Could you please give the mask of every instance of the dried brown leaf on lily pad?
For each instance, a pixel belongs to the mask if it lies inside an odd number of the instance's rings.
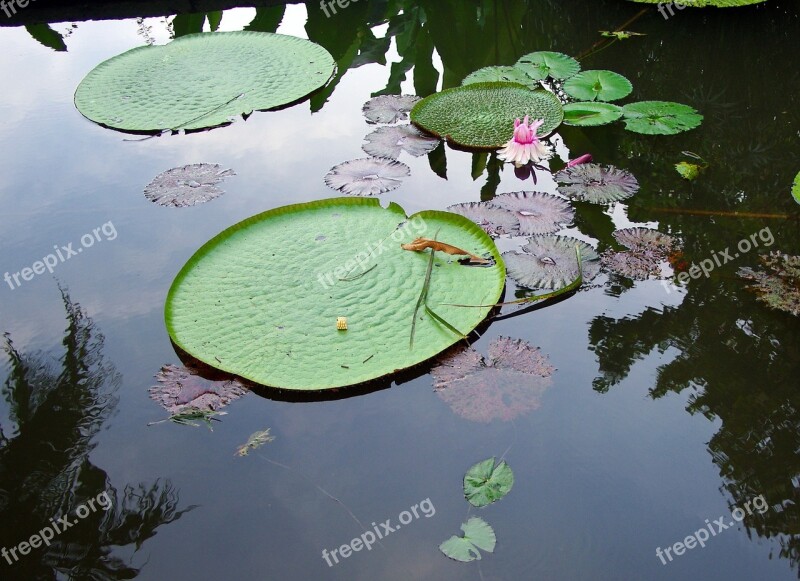
[[[794,256],[777,252],[773,252],[759,257],[766,270],[755,270],[748,268],[741,268],[738,272],[740,277],[753,281],[747,288],[755,292],[760,300],[772,308],[790,313],[796,316],[800,316],[800,256]]]
[[[471,220],[477,224],[493,238],[508,234],[513,236],[519,234],[520,223],[515,214],[507,210],[485,202],[469,202],[449,206],[447,210],[451,212],[459,214]]]
[[[513,212],[516,216],[520,224],[520,235],[537,235],[554,233],[573,220],[575,212],[571,205],[564,199],[547,193],[526,191],[501,194],[492,199],[492,204]]]
[[[369,122],[374,123],[378,123],[391,124],[408,119],[408,114],[416,103],[421,99],[417,96],[403,95],[382,95],[372,99],[365,103],[362,109],[363,113]]]
[[[332,168],[325,178],[326,185],[343,193],[358,196],[373,196],[396,189],[402,184],[402,178],[410,176],[410,167],[398,161],[381,158],[371,157],[357,159],[345,162]]]
[[[423,133],[413,125],[397,125],[393,126],[381,126],[364,138],[368,142],[361,147],[368,155],[385,158],[396,159],[400,156],[401,152],[405,152],[415,157],[419,157],[428,154],[439,145],[440,139]]]
[[[217,187],[226,177],[236,175],[234,171],[229,169],[223,169],[217,164],[199,163],[173,168],[159,174],[144,190],[144,194],[147,199],[159,205],[171,207],[185,207],[192,206],[210,201],[224,194],[224,190]]]
[[[594,248],[585,242],[568,236],[548,236],[535,236],[528,239],[528,243],[522,247],[522,252],[507,252],[502,255],[506,264],[508,276],[520,286],[531,289],[560,289],[573,283],[580,273],[584,282],[592,280],[600,270],[599,257]],[[581,269],[578,268],[575,246],[579,247],[581,260]]]
[[[486,264],[490,264],[491,261],[446,243],[426,238],[416,238],[413,242],[401,245],[401,249],[412,251],[422,251],[428,249],[432,249],[436,251],[440,251],[450,255],[454,255],[469,256],[471,263]]]
[[[173,365],[166,365],[154,376],[158,383],[149,389],[150,397],[162,406],[171,414],[177,414],[193,408],[203,410],[219,410],[250,391],[238,380],[234,378],[228,378],[217,380],[206,379],[198,374],[198,370],[193,368]]]
[[[459,415],[472,421],[489,422],[496,420],[508,421],[520,415],[539,408],[541,395],[552,383],[550,376],[556,371],[539,349],[517,339],[500,337],[491,342],[486,360],[472,348],[457,347],[440,358],[437,366],[432,371],[435,393]]]

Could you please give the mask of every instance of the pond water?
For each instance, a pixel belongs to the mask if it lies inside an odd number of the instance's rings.
[[[0,167],[0,273],[18,272],[62,245],[82,249],[48,272],[0,289],[0,330],[6,334],[0,425],[0,548],[17,547],[55,518],[72,515],[78,522],[43,546],[0,561],[0,579],[158,579],[795,579],[800,555],[800,391],[800,326],[796,317],[767,308],[746,291],[736,269],[758,264],[758,254],[772,250],[800,254],[797,206],[788,193],[800,159],[800,77],[794,55],[800,35],[800,8],[789,0],[740,9],[681,10],[666,19],[655,7],[616,0],[422,0],[355,2],[328,19],[315,1],[268,8],[240,7],[203,15],[151,16],[169,10],[152,2],[144,19],[93,20],[1,28]],[[332,165],[362,156],[362,138],[372,130],[361,114],[361,105],[377,92],[425,95],[457,84],[483,65],[510,64],[534,49],[584,55],[582,67],[614,70],[634,82],[633,99],[673,100],[694,106],[706,116],[701,128],[669,138],[628,133],[621,124],[560,131],[573,157],[587,153],[636,174],[642,190],[624,204],[578,207],[576,222],[567,232],[608,248],[612,230],[632,224],[653,226],[680,238],[686,263],[699,262],[754,236],[759,246],[680,288],[654,280],[633,282],[604,274],[565,301],[493,322],[473,345],[482,354],[498,336],[516,337],[539,347],[557,369],[548,388],[512,421],[476,422],[457,414],[434,391],[429,365],[381,389],[342,390],[327,398],[291,398],[284,392],[259,388],[230,404],[212,430],[157,422],[168,415],[147,393],[162,365],[181,364],[164,326],[164,298],[175,276],[191,255],[216,233],[254,214],[283,205],[337,196],[322,180]],[[341,66],[334,86],[300,103],[210,131],[135,141],[83,119],[71,102],[78,83],[99,62],[132,48],[210,26],[223,30],[264,30],[310,38],[328,48]],[[415,212],[522,190],[556,191],[550,176],[521,181],[512,168],[443,147],[429,157],[402,158],[412,169],[401,188],[380,197]],[[192,208],[165,208],[146,200],[142,191],[155,175],[172,167],[205,161],[235,170],[219,199]],[[461,487],[465,470],[482,459],[504,456],[516,475],[512,491],[497,504],[470,511]],[[497,536],[496,550],[473,563],[458,563],[443,556],[437,547],[476,514],[491,524]],[[328,564],[323,556],[388,521],[395,530],[370,547]],[[686,182],[673,168],[694,151],[711,165],[695,182]],[[274,440],[242,457],[235,452],[253,433],[269,428]],[[644,34],[605,46],[598,31],[621,27]],[[686,551],[673,547],[691,535],[709,540]],[[74,512],[92,497],[109,509]],[[398,528],[401,513],[417,506],[417,516]],[[100,234],[90,246],[78,242],[98,227]]]

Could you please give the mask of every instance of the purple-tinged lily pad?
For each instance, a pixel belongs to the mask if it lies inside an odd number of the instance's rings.
[[[477,224],[493,238],[503,235],[509,234],[513,236],[519,234],[520,223],[515,214],[515,213],[486,202],[469,202],[449,206],[447,210],[451,212],[459,214],[471,220]]]
[[[677,249],[676,239],[657,230],[641,227],[634,227],[615,231],[613,234],[614,238],[622,245],[631,250],[647,249],[665,256]]]
[[[380,127],[365,137],[366,142],[361,148],[371,156],[394,159],[398,158],[400,153],[404,151],[412,156],[417,157],[428,154],[440,144],[439,139],[423,133],[413,125],[397,125]]]
[[[520,235],[536,235],[553,233],[561,229],[562,225],[572,222],[574,215],[574,208],[565,200],[547,193],[526,191],[502,194],[491,200],[492,204],[513,212],[519,221],[520,225]]]
[[[755,270],[748,268],[740,268],[737,275],[754,282],[746,287],[757,294],[759,300],[765,303],[771,308],[787,312],[800,317],[800,256],[795,256],[774,252],[765,255],[761,256],[760,260],[767,270]]]
[[[236,175],[234,171],[229,169],[223,169],[217,164],[199,163],[170,169],[156,176],[150,184],[144,189],[144,194],[147,199],[159,205],[173,207],[187,207],[207,202],[220,196],[225,192],[216,186],[227,177]]]
[[[508,276],[520,286],[531,289],[560,289],[574,282],[579,273],[576,251],[576,246],[579,246],[583,281],[587,282],[595,277],[599,271],[599,257],[594,248],[583,241],[567,236],[548,236],[532,236],[526,245],[522,247],[523,253],[513,252],[505,252],[502,256],[506,264]]]
[[[407,120],[409,113],[413,107],[420,99],[419,97],[407,95],[382,95],[372,99],[365,103],[362,109],[363,113],[369,122],[374,123],[392,124],[401,121]]]
[[[662,274],[660,265],[664,258],[664,256],[652,250],[646,249],[628,251],[620,252],[608,250],[601,255],[601,266],[625,277],[636,280],[645,280],[652,276],[658,277]]]
[[[382,158],[370,157],[347,161],[332,168],[325,178],[326,185],[345,194],[360,196],[373,196],[394,190],[402,184],[401,179],[410,175],[410,168],[401,162]]]
[[[604,204],[627,199],[639,190],[639,183],[631,173],[612,166],[602,166],[598,164],[588,163],[566,168],[555,175],[555,180],[563,185],[558,187],[559,193],[571,199],[599,204]]]
[[[471,421],[488,422],[495,420],[509,421],[520,415],[539,408],[541,395],[552,383],[551,377],[555,369],[539,349],[519,340],[499,336],[489,347],[489,356],[485,359],[472,348],[457,347],[439,359],[438,365],[432,370],[435,391],[440,398],[448,404],[455,413]]]
[[[218,410],[246,394],[248,390],[240,381],[234,378],[230,378],[219,380],[211,380],[200,376],[194,368],[171,365],[165,365],[155,377],[159,384],[149,388],[150,397],[173,415],[184,412],[192,408],[202,410]]]

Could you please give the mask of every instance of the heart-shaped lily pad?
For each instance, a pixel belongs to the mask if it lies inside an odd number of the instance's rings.
[[[513,137],[515,119],[526,117],[545,121],[538,131],[540,136],[546,136],[561,124],[563,117],[563,110],[559,99],[552,93],[542,90],[533,91],[518,83],[491,82],[473,84],[445,90],[427,97],[415,105],[411,112],[412,122],[429,132],[453,143],[467,147],[496,149],[501,147]]]
[[[632,92],[632,85],[627,78],[614,72],[605,70],[589,70],[581,72],[567,80],[564,84],[564,91],[572,97],[584,101],[612,101],[624,98]]]
[[[577,60],[565,54],[551,51],[537,51],[526,55],[520,58],[515,66],[521,69],[534,79],[540,80],[550,77],[554,79],[566,79],[578,73],[580,69],[580,65]]]
[[[452,328],[466,335],[487,316],[491,308],[459,308],[449,304],[488,305],[496,304],[504,288],[505,268],[496,246],[479,227],[462,216],[442,211],[423,211],[409,218],[396,203],[384,209],[375,198],[337,198],[278,208],[250,218],[225,230],[198,250],[176,277],[166,301],[166,324],[172,340],[188,354],[216,368],[265,385],[294,390],[321,390],[365,382],[412,366],[434,356],[461,339]],[[424,284],[431,250],[416,252],[399,247],[420,237],[432,238],[494,261],[488,267],[460,265],[457,256],[436,252],[426,302],[451,328],[416,306]],[[414,313],[418,313],[413,347],[409,340]]]
[[[496,465],[493,457],[472,466],[464,476],[464,493],[468,501],[475,507],[482,507],[497,501],[506,496],[513,486],[514,478],[513,472],[506,462],[502,461]]]
[[[614,104],[599,102],[575,102],[564,105],[564,123],[568,125],[579,126],[595,126],[607,124],[616,121],[622,117],[622,108]]]
[[[701,123],[704,117],[691,107],[680,103],[659,101],[643,101],[626,105],[622,108],[626,129],[635,132],[645,134],[671,135],[697,128]]]
[[[326,84],[334,71],[335,61],[323,47],[304,39],[269,33],[244,31],[193,34],[179,38],[166,45],[138,47],[101,63],[84,78],[75,94],[75,105],[84,116],[99,124],[124,131],[153,132],[169,129],[201,129],[227,124],[235,117],[290,104]]]
[[[463,537],[453,536],[438,547],[448,558],[463,562],[468,562],[481,559],[481,554],[478,549],[491,553],[496,545],[496,536],[491,526],[479,517],[471,517],[466,523],[462,524],[461,529],[464,533]]]

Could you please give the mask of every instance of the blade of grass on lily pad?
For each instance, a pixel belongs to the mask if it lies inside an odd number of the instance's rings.
[[[558,289],[571,284],[581,273],[578,266],[575,250],[576,244],[580,250],[582,276],[584,282],[594,279],[599,270],[599,256],[593,247],[583,241],[567,236],[535,236],[528,239],[528,243],[522,247],[523,253],[507,252],[503,254],[509,277],[523,287],[531,289],[547,288]]]
[[[392,124],[408,119],[408,114],[416,103],[420,101],[420,97],[408,95],[381,95],[374,98],[365,103],[362,109],[364,115],[370,123]]]
[[[462,82],[462,86],[465,85],[483,82],[499,82],[497,81],[518,83],[527,86],[531,89],[541,88],[538,80],[533,78],[520,68],[513,66],[489,66],[478,70],[467,76]]]
[[[572,97],[584,101],[612,101],[624,98],[632,92],[632,85],[628,79],[623,76],[611,71],[601,70],[590,70],[581,72],[565,81],[563,88],[566,93]]]
[[[575,102],[564,105],[564,123],[568,125],[579,126],[597,126],[607,124],[616,121],[622,117],[622,108],[616,105],[600,102]]]
[[[472,466],[464,476],[464,494],[469,503],[476,507],[484,507],[501,499],[507,495],[513,486],[514,480],[513,472],[504,460],[495,466],[495,458],[490,458]]]
[[[162,46],[148,46],[136,48],[101,63],[82,80],[75,94],[75,105],[84,116],[101,125],[129,132],[154,132],[166,130],[209,128],[226,124],[236,117],[293,103],[321,87],[332,77],[336,62],[323,47],[304,39],[278,34],[244,31],[193,34],[182,37]]]
[[[580,69],[580,65],[577,60],[563,53],[548,51],[539,51],[525,55],[518,60],[515,66],[521,69],[534,79],[541,80],[549,77],[560,80],[568,78],[578,73]]]
[[[794,180],[793,185],[791,192],[793,197],[797,203],[800,203],[800,173],[798,173]]]
[[[453,536],[438,547],[448,558],[463,562],[468,562],[481,559],[481,550],[492,553],[496,545],[496,536],[491,526],[479,517],[472,517],[460,527],[465,536],[461,537]]]
[[[671,135],[697,128],[701,123],[704,117],[690,106],[674,102],[654,101],[645,101],[628,104],[623,107],[623,116],[627,129],[636,133],[660,135]]]
[[[489,83],[476,83],[445,90],[427,97],[415,105],[411,112],[411,121],[423,129],[448,141],[465,147],[498,149],[511,140],[514,134],[514,120],[527,116],[532,120],[544,120],[539,130],[540,136],[546,136],[561,124],[564,112],[558,97],[545,90],[532,91],[518,83],[493,82]]]
[[[392,126],[381,126],[364,138],[368,142],[361,147],[369,156],[397,159],[402,151],[416,157],[428,154],[439,145],[440,140],[422,132],[413,125],[396,125]]]
[[[504,235],[519,235],[520,223],[515,213],[501,207],[485,202],[468,202],[449,206],[446,210],[462,215],[477,224],[493,238]]]
[[[582,201],[598,204],[605,204],[626,199],[635,194],[639,189],[638,182],[633,174],[613,166],[604,166],[597,164],[587,163],[568,167],[554,175],[554,179],[561,184],[558,188],[559,193],[573,200]]]
[[[321,390],[363,383],[429,360],[462,338],[423,309],[417,314],[414,348],[409,347],[409,331],[430,258],[429,252],[411,252],[400,247],[422,237],[433,238],[479,256],[492,257],[494,264],[478,268],[459,264],[459,257],[437,252],[426,299],[439,316],[461,332],[470,333],[489,313],[492,308],[462,309],[449,304],[495,304],[499,299],[505,284],[505,267],[496,246],[484,231],[462,216],[442,211],[424,211],[410,217],[394,202],[384,209],[375,198],[336,198],[278,208],[252,217],[225,230],[200,248],[178,274],[168,294],[165,312],[167,330],[177,346],[208,365],[267,386],[296,390]],[[337,321],[346,318],[345,330]]]
[[[552,385],[551,377],[555,370],[545,353],[523,341],[500,336],[490,344],[486,360],[471,347],[457,346],[439,358],[437,364],[431,371],[435,392],[458,415],[471,421],[487,423],[497,420],[508,421],[539,408],[542,394]]]
[[[410,168],[405,164],[399,161],[382,158],[371,157],[348,161],[333,167],[325,177],[325,182],[329,187],[347,194],[357,196],[373,196],[394,190],[402,185],[402,178],[410,176]]]
[[[547,193],[527,191],[502,194],[492,199],[491,204],[513,212],[516,216],[520,224],[519,233],[526,236],[553,233],[561,229],[563,225],[571,223],[574,217],[575,212],[572,206],[564,199]]]
[[[144,190],[145,197],[158,205],[174,207],[185,207],[192,206],[210,201],[224,194],[224,190],[216,186],[227,177],[235,175],[235,171],[228,169],[223,169],[217,164],[200,163],[170,169],[156,176],[150,184]]]

